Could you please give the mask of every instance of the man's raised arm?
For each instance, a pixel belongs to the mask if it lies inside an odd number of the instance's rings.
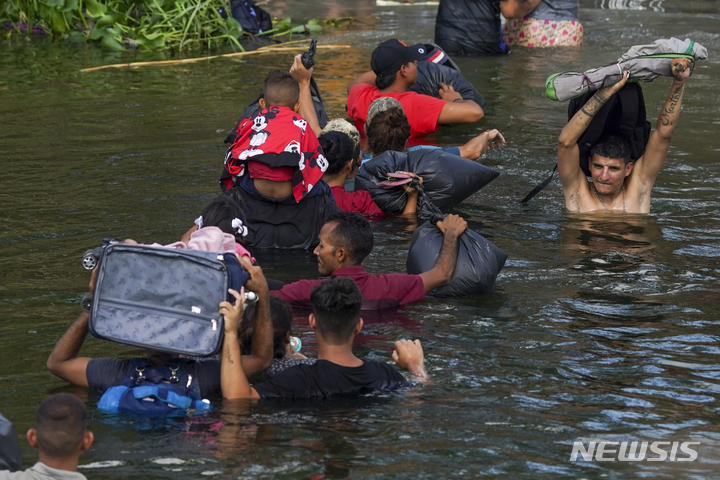
[[[298,113],[307,121],[309,126],[316,136],[320,135],[321,131],[310,89],[310,81],[312,77],[313,67],[306,69],[302,63],[302,54],[297,54],[294,59],[294,62],[289,72],[297,79],[300,89],[300,93],[299,97],[300,107]]]
[[[685,83],[691,72],[691,61],[686,58],[678,58],[672,61],[671,66],[674,79],[669,93],[663,108],[658,118],[655,130],[650,137],[644,154],[641,160],[637,161],[633,171],[633,176],[643,183],[648,184],[652,187],[656,178],[663,166],[666,158],[671,139],[679,119]]]
[[[586,182],[585,175],[580,167],[579,160],[580,151],[577,142],[588,127],[597,113],[614,93],[620,90],[626,83],[630,73],[626,71],[619,82],[599,90],[574,115],[562,130],[558,140],[558,168],[567,205],[570,206],[571,198],[579,196],[579,188]]]
[[[88,331],[89,313],[84,311],[68,329],[55,346],[47,360],[46,366],[51,373],[75,385],[84,387],[88,387],[86,371],[88,363],[91,359],[87,357],[77,357],[87,335]],[[90,294],[94,293],[97,272],[96,268],[92,273],[89,286]]]
[[[245,283],[245,289],[258,294],[258,299],[255,312],[252,351],[247,355],[243,355],[242,364],[245,374],[249,376],[269,368],[273,360],[273,330],[267,282],[261,268],[253,265],[247,256],[243,256],[238,258],[242,266],[252,277]]]

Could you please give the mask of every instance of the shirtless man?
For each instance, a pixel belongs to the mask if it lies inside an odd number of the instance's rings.
[[[672,61],[671,67],[674,78],[668,97],[658,119],[655,131],[651,135],[643,155],[633,163],[630,159],[630,147],[619,137],[610,137],[603,139],[592,148],[589,164],[592,179],[589,183],[580,166],[580,152],[577,142],[590,124],[594,116],[612,95],[625,85],[629,77],[629,72],[625,72],[618,83],[600,90],[577,112],[563,129],[559,137],[558,154],[558,165],[567,209],[574,212],[606,211],[641,214],[649,213],[652,188],[666,158],[671,139],[679,118],[685,83],[691,72],[691,62],[683,57]]]

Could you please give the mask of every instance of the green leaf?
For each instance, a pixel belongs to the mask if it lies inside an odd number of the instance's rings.
[[[315,24],[307,24],[305,25],[300,25],[295,27],[291,29],[291,33],[298,33],[315,34],[322,33],[323,29],[321,25]]]
[[[315,25],[320,23],[320,21],[318,18],[315,18],[308,20],[306,24],[309,25]]]
[[[279,22],[276,22],[276,25],[289,25],[291,22],[291,18],[289,17],[287,17],[285,18]]]
[[[91,31],[88,37],[92,40],[98,40],[102,38],[105,33],[105,27],[99,28],[96,25]]]
[[[243,36],[243,32],[242,27],[234,18],[230,17],[226,20],[226,31],[227,35],[236,38]]]
[[[86,40],[85,36],[83,32],[77,31],[72,31],[69,36],[69,40],[74,43],[84,43]]]
[[[118,51],[126,50],[123,44],[111,35],[107,35],[102,36],[101,45],[105,48]]]
[[[106,6],[100,3],[96,0],[83,0],[84,5],[86,9],[87,14],[92,18],[97,18],[103,16],[106,12]]]
[[[103,28],[107,26],[115,24],[121,17],[119,16],[121,15],[104,15],[96,21],[96,23],[95,27],[98,28]]]
[[[42,3],[51,7],[59,9],[64,6],[64,0],[44,0]]]
[[[64,7],[60,10],[63,12],[70,12],[74,11],[78,9],[78,1],[76,0],[65,0],[64,5]]]
[[[58,11],[54,9],[50,11],[50,22],[52,29],[56,32],[65,33],[68,31],[66,22],[63,14]]]

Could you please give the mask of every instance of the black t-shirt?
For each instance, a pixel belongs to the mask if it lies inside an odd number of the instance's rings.
[[[114,386],[120,385],[131,372],[136,368],[132,359],[100,358],[90,359],[86,369],[86,375],[89,387],[96,389],[102,392]],[[221,395],[220,368],[220,360],[210,360],[197,362],[190,360],[179,365],[196,378],[202,397]]]
[[[358,367],[346,367],[324,360],[317,360],[313,365],[298,365],[288,368],[266,382],[253,385],[261,398],[301,398],[324,397],[335,395],[356,395],[368,393],[374,391],[390,391],[414,385],[390,365],[378,362],[366,362]]]

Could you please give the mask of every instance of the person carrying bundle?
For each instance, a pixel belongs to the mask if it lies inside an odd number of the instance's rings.
[[[602,138],[592,146],[590,152],[589,169],[592,180],[588,182],[580,164],[580,149],[578,141],[591,123],[594,117],[611,97],[625,86],[629,78],[629,72],[624,72],[621,80],[613,85],[598,90],[582,108],[578,110],[561,132],[558,147],[558,167],[567,209],[574,212],[607,211],[629,213],[649,213],[652,188],[666,158],[671,139],[679,119],[685,83],[691,72],[691,61],[686,58],[677,58],[670,63],[674,79],[668,97],[658,118],[655,131],[650,135],[644,154],[634,162],[630,160],[631,148],[627,139],[614,135]]]

